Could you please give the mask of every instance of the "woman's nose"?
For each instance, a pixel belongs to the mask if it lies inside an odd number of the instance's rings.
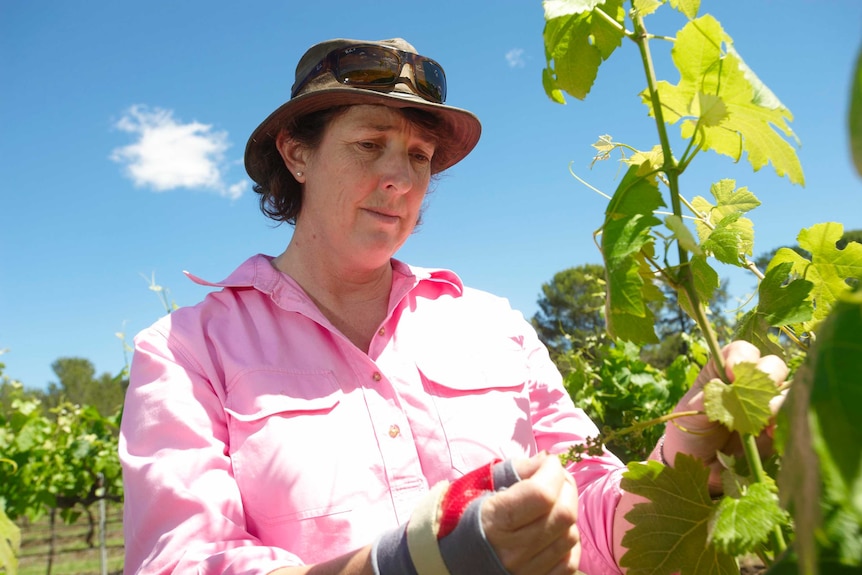
[[[412,174],[410,158],[409,154],[405,151],[393,150],[386,154],[381,166],[381,183],[383,188],[390,190],[396,193],[403,193],[409,190],[412,185]]]

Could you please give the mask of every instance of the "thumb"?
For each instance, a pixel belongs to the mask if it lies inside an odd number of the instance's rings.
[[[529,458],[524,458],[516,460],[513,460],[513,466],[518,475],[521,479],[526,479],[534,475],[540,468],[549,455],[546,451],[543,451]]]

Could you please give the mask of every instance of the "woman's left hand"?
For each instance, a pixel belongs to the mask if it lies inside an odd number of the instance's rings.
[[[699,411],[698,415],[680,417],[668,423],[662,449],[664,460],[672,466],[677,453],[681,452],[700,458],[710,467],[710,490],[712,494],[722,493],[720,474],[722,468],[716,452],[738,454],[742,452],[740,437],[718,422],[710,421],[704,413],[704,385],[711,380],[720,379],[715,362],[710,361],[700,373],[692,387],[678,403],[673,413]],[[733,366],[746,362],[754,364],[774,381],[777,387],[783,384],[790,371],[784,361],[775,355],[762,356],[756,346],[744,341],[734,341],[722,350],[725,363],[728,381],[734,381]],[[758,438],[758,446],[762,453],[770,452],[772,447],[772,422]],[[778,392],[770,405],[773,415],[778,411],[784,396]]]

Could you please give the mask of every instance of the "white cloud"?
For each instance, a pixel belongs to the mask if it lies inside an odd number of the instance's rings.
[[[524,50],[519,48],[515,48],[510,50],[506,53],[506,59],[510,68],[520,68],[525,66]]]
[[[115,149],[110,156],[112,160],[124,165],[126,174],[137,186],[150,188],[156,191],[165,191],[181,188],[209,190],[233,199],[238,198],[246,187],[245,181],[228,186],[224,179],[226,168],[225,153],[229,147],[227,131],[213,131],[211,125],[196,122],[182,123],[175,119],[171,110],[141,106],[132,106],[114,126],[137,137],[132,144]]]

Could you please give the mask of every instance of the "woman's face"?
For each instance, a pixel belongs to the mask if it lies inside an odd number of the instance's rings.
[[[351,107],[331,120],[317,149],[300,151],[304,181],[303,204],[296,223],[294,237],[320,251],[321,257],[334,256],[354,267],[370,269],[385,265],[412,232],[417,222],[431,175],[431,160],[436,146],[428,134],[424,134],[397,111],[386,106],[358,105]]]

